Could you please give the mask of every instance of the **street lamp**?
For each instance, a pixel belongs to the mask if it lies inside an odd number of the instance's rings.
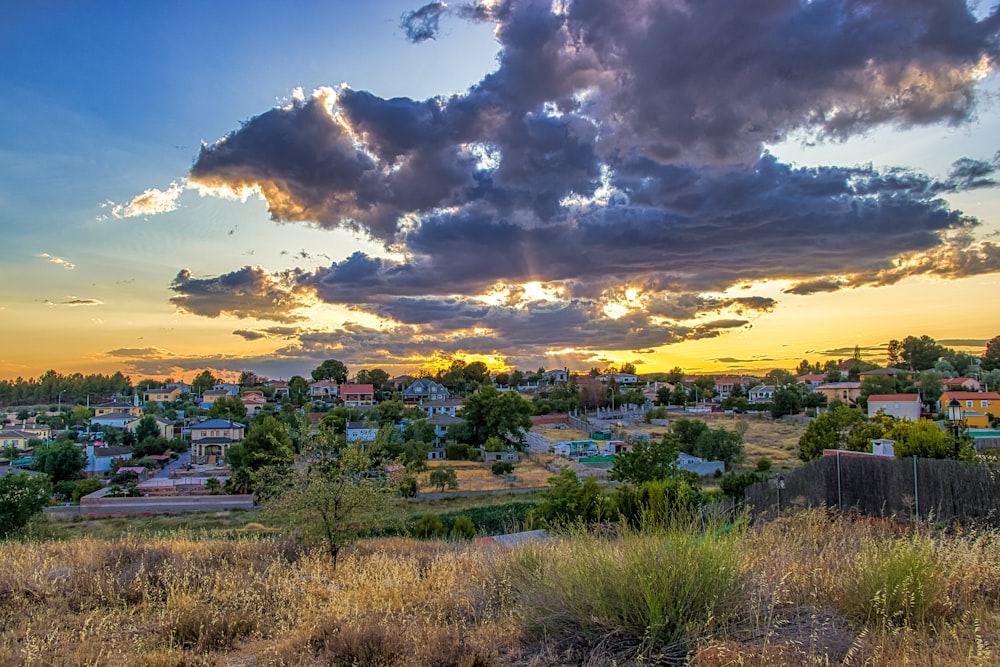
[[[963,420],[963,411],[960,403],[957,399],[953,398],[948,405],[948,417],[951,424],[954,441],[954,450],[955,458],[958,458],[960,447],[960,425]]]

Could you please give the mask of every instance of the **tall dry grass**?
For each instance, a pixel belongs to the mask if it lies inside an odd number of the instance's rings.
[[[517,665],[690,664],[701,665],[990,665],[1000,663],[1000,541],[994,532],[937,531],[814,511],[787,515],[774,522],[722,532],[697,529],[565,534],[547,543],[510,550],[486,549],[471,544],[399,539],[370,540],[353,545],[334,570],[326,558],[274,537],[221,540],[195,535],[0,543],[0,665],[203,666],[408,665]]]

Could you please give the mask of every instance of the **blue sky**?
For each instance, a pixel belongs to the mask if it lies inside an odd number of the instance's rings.
[[[888,338],[927,333],[941,340],[983,341],[998,333],[1000,316],[990,303],[998,287],[996,156],[1000,143],[996,66],[997,17],[988,9],[945,0],[893,3],[797,2],[707,2],[681,14],[656,1],[625,10],[615,2],[501,2],[450,6],[402,2],[242,3],[14,2],[0,27],[0,192],[0,314],[0,377],[35,376],[47,369],[186,377],[201,368],[289,377],[332,357],[358,368],[408,369],[458,356],[528,367],[586,368],[629,361],[652,369],[787,366],[861,344],[875,358]],[[250,184],[263,193],[240,203],[206,193]],[[150,207],[149,190],[171,210]]]

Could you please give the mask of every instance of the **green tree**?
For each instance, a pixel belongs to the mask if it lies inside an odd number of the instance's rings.
[[[156,417],[149,415],[144,415],[139,421],[134,431],[137,441],[140,443],[147,439],[154,439],[160,437],[160,432]]]
[[[66,480],[79,478],[87,462],[86,455],[82,449],[71,442],[62,442],[35,447],[33,469],[45,473],[55,483]]]
[[[219,480],[215,477],[210,477],[205,483],[205,488],[209,493],[211,495],[217,495],[220,493],[222,486]]]
[[[669,385],[663,385],[656,390],[656,403],[659,405],[671,405],[671,395],[673,388]]]
[[[338,383],[342,383],[346,382],[348,374],[346,365],[341,361],[334,359],[330,359],[324,361],[316,368],[311,371],[311,375],[314,381],[327,380],[332,380]]]
[[[824,449],[841,449],[845,448],[853,426],[864,420],[864,415],[859,409],[853,409],[842,403],[837,403],[829,410],[810,422],[799,441],[799,458],[804,461],[810,461],[821,456]]]
[[[227,450],[227,460],[235,468],[243,467],[253,471],[269,466],[286,466],[291,463],[294,456],[294,446],[287,425],[272,417],[267,417],[250,427],[243,441]]]
[[[215,400],[209,408],[206,416],[210,419],[220,419],[242,421],[246,419],[246,407],[239,398],[231,396],[224,396]]]
[[[19,533],[36,515],[40,515],[49,501],[51,490],[50,479],[45,475],[31,476],[24,474],[7,474],[0,477],[0,539],[6,539]]]
[[[671,384],[677,384],[683,381],[684,375],[683,370],[679,366],[675,366],[669,371],[667,373],[664,378],[664,381]]]
[[[255,387],[262,384],[262,380],[254,371],[248,370],[243,370],[240,374],[237,383],[244,388]]]
[[[989,371],[1000,370],[1000,336],[996,336],[988,342],[981,360],[980,368],[984,371]]]
[[[296,375],[290,378],[288,383],[289,389],[289,402],[296,406],[301,406],[305,404],[308,398],[309,382],[301,376]]]
[[[437,539],[444,538],[447,532],[441,519],[438,515],[431,513],[424,513],[417,521],[414,525],[411,531],[414,538],[419,539]]]
[[[671,426],[671,432],[676,436],[680,451],[690,452],[694,447],[699,438],[710,429],[704,421],[688,417],[676,419]]]
[[[89,424],[90,420],[93,416],[93,412],[84,406],[82,405],[75,405],[71,411],[69,420],[71,424],[78,424],[85,425]]]
[[[672,431],[666,434],[659,440],[639,440],[632,445],[631,451],[622,453],[615,457],[609,477],[614,480],[639,484],[646,481],[676,477],[680,471],[676,466],[677,456],[681,449],[677,435]]]
[[[439,488],[442,493],[446,488],[453,489],[458,489],[458,481],[456,471],[449,466],[442,466],[431,471],[429,475],[429,482],[431,486]]]
[[[265,501],[265,513],[275,519],[275,525],[285,526],[302,543],[323,545],[331,559],[332,565],[336,567],[340,550],[364,531],[377,526],[386,514],[387,494],[374,482],[351,472],[326,459],[315,460],[311,451],[303,466],[293,468],[280,491]]]
[[[464,514],[456,517],[449,532],[449,539],[453,541],[465,541],[472,540],[476,535],[476,528],[474,523],[470,517]]]
[[[477,393],[466,398],[462,411],[464,435],[461,439],[474,446],[482,446],[489,437],[498,437],[505,441],[520,443],[524,433],[531,428],[532,404],[515,392],[500,392],[492,386],[484,386]]]
[[[592,523],[604,520],[607,516],[609,507],[607,499],[594,476],[588,476],[582,483],[571,468],[563,468],[557,476],[549,479],[550,488],[542,493],[540,503],[530,512],[528,523],[556,526],[574,523]]]
[[[363,369],[356,374],[356,382],[363,384],[372,384],[375,391],[380,391],[389,384],[390,378],[388,373],[384,370],[380,368],[375,368],[370,370]]]
[[[867,410],[868,399],[871,395],[892,394],[897,393],[900,389],[899,385],[894,376],[888,375],[869,375],[861,380],[860,393],[858,404],[860,408]]]
[[[926,335],[920,337],[908,336],[902,341],[901,360],[912,371],[919,371],[931,369],[945,351],[934,339]]]
[[[790,386],[783,386],[776,389],[772,398],[771,409],[771,414],[773,418],[779,418],[786,415],[798,414],[802,409],[802,394],[797,384]]]
[[[77,481],[71,493],[71,499],[75,502],[79,502],[82,497],[104,488],[103,482],[99,479],[95,477],[90,477]]]
[[[219,381],[209,370],[204,370],[196,376],[192,382],[192,392],[197,395],[201,395],[206,391],[212,389],[212,387],[219,383]]]
[[[754,484],[768,480],[767,476],[759,472],[746,471],[741,473],[729,472],[722,476],[720,480],[720,490],[727,496],[736,501],[742,501],[744,494],[746,488]]]
[[[683,451],[706,460],[722,461],[729,465],[741,459],[744,452],[743,437],[738,431],[730,431],[723,427],[708,429],[701,433],[691,448]]]
[[[923,458],[946,459],[950,458],[969,459],[974,458],[974,450],[959,436],[957,443],[954,434],[943,431],[935,424],[928,420],[920,420],[916,422],[897,422],[888,431],[886,436],[894,441],[894,453],[901,458],[915,456]]]

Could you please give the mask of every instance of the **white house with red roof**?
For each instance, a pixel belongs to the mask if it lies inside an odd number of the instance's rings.
[[[374,388],[373,384],[358,384],[346,383],[340,386],[340,397],[346,407],[367,407],[375,404],[374,397]]]

